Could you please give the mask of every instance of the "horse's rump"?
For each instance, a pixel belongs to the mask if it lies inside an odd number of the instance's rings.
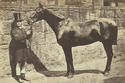
[[[117,39],[118,31],[118,27],[117,26],[113,26],[111,37],[112,43],[113,45],[117,45]]]
[[[100,29],[101,35],[104,40],[108,40],[114,45],[118,44],[117,43],[117,42],[118,28],[114,21],[111,20],[110,22],[108,19],[104,19],[104,21],[102,18],[101,22],[99,19]]]

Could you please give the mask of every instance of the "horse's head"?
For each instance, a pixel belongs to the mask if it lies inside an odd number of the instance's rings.
[[[44,9],[42,4],[40,2],[39,5],[35,10],[35,12],[31,17],[32,22],[36,22],[41,20],[44,19],[44,13],[45,9]]]
[[[43,7],[43,6],[40,2],[39,5],[35,10],[34,14],[32,14],[32,15],[28,21],[30,21],[27,23],[32,24],[35,22],[42,20],[46,20],[47,21],[49,25],[53,26],[54,25],[59,23],[57,22],[61,22],[59,21],[65,20],[61,18],[52,13],[51,10],[48,9]]]

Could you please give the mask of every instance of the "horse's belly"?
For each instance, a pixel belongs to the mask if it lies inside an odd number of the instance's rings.
[[[92,43],[96,41],[97,40],[94,40],[91,36],[81,37],[76,37],[74,36],[70,37],[66,36],[66,37],[59,39],[58,42],[60,45],[68,45],[74,47],[74,46],[87,45]]]
[[[71,42],[72,46],[87,45],[90,44],[96,41],[97,40],[95,40],[90,36],[85,36],[87,37],[78,38],[74,38]]]

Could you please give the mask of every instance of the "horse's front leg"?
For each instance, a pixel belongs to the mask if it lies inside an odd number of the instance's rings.
[[[67,65],[67,72],[66,76],[69,78],[73,77],[74,71],[73,60],[72,55],[72,51],[70,46],[63,46],[62,45],[65,56]]]
[[[110,44],[106,43],[103,43],[103,45],[105,49],[107,56],[107,62],[106,67],[104,71],[104,75],[110,74],[109,73],[111,66],[112,58],[113,54],[112,49],[112,44],[108,43]]]

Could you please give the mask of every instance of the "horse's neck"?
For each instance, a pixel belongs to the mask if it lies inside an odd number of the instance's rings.
[[[47,15],[45,19],[49,25],[55,33],[57,36],[58,32],[58,28],[60,28],[58,26],[60,21],[64,20],[54,15],[50,14],[45,14]]]

